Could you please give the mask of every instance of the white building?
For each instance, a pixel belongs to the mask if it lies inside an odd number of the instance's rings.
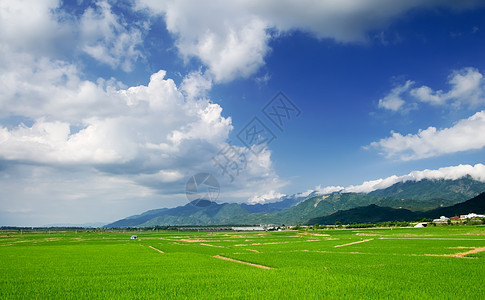
[[[435,219],[434,218],[433,222],[445,222],[449,220],[449,219],[451,219],[444,216],[439,217],[441,218]]]
[[[253,226],[246,226],[232,227],[232,230],[237,231],[261,231],[276,230],[277,228],[277,226],[272,224],[263,224],[265,225]]]
[[[464,220],[466,219],[481,218],[485,218],[485,215],[481,215],[473,213],[470,213],[466,215],[462,215],[461,214],[460,219]]]
[[[240,227],[232,227],[232,230],[237,231],[264,231],[265,229],[261,226],[242,226]]]
[[[422,228],[427,227],[427,223],[425,222],[421,222],[423,223],[419,223],[414,226],[414,228]]]

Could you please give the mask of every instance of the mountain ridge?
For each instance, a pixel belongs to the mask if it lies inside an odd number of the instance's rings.
[[[339,221],[343,224],[358,223],[375,223],[391,221],[414,221],[418,219],[425,218],[435,219],[441,216],[446,216],[451,217],[466,214],[472,212],[477,212],[481,213],[485,212],[485,192],[475,197],[464,202],[447,207],[439,208],[423,212],[415,212],[405,209],[396,209],[388,207],[381,207],[374,204],[366,206],[353,208],[348,210],[340,210],[330,215],[311,219],[305,224],[310,225],[319,224],[332,225]]]
[[[485,191],[485,183],[475,180],[469,176],[454,180],[430,180],[410,181],[403,183],[397,183],[387,188],[365,194],[361,193],[334,193],[326,195],[318,195],[314,192],[305,197],[295,195],[287,196],[281,201],[273,203],[251,205],[235,203],[212,203],[206,207],[202,207],[189,203],[183,206],[151,210],[138,215],[131,216],[106,225],[103,227],[143,227],[161,225],[196,225],[255,224],[302,224],[310,219],[328,216],[335,212],[374,204],[381,207],[388,207],[396,209],[406,209],[412,211],[427,211],[441,207],[448,207],[472,198]]]

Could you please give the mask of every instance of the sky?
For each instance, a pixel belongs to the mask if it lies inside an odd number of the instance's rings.
[[[284,195],[340,191],[368,192],[400,181],[443,178],[455,179],[468,174],[485,182],[485,7],[485,1],[420,0],[314,1],[307,0],[229,1],[173,1],[137,0],[111,1],[7,0],[0,2],[0,225],[35,226],[67,224],[107,223],[147,210],[188,204],[187,183],[203,174],[211,174],[219,187],[217,201],[259,203],[275,201]]]

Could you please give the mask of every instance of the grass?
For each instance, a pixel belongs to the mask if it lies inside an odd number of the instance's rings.
[[[485,252],[480,252],[463,258],[439,256],[464,252],[477,247],[485,247],[485,227],[462,226],[415,229],[382,229],[295,231],[263,233],[219,232],[138,232],[138,240],[129,240],[132,233],[112,232],[7,233],[0,233],[0,299],[25,299],[38,298],[61,299],[71,298],[82,299],[104,298],[125,299],[158,299],[162,298],[191,299],[264,298],[293,299],[297,298],[316,299],[369,299],[384,298],[403,299],[456,298],[481,299],[485,293]],[[267,269],[216,258],[217,255],[240,261],[271,267]],[[150,246],[165,252],[160,253]],[[370,241],[351,244],[363,240]]]

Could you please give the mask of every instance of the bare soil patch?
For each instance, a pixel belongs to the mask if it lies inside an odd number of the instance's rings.
[[[200,243],[200,245],[207,246],[211,247],[224,248],[223,246],[217,245],[208,244],[204,243]]]
[[[214,256],[214,258],[216,258],[229,261],[235,262],[251,266],[263,269],[274,269],[272,268],[267,266],[251,263],[234,259],[218,255]]]
[[[326,234],[310,233],[305,232],[306,233],[298,233],[298,235],[314,236],[318,236],[327,237],[331,235]]]
[[[206,240],[198,239],[180,239],[180,241],[192,243],[203,242],[207,242]]]
[[[374,239],[365,239],[367,240],[363,240],[349,243],[345,244],[339,245],[334,246],[334,248],[343,247],[352,245],[371,241]]]
[[[246,249],[244,250],[251,251],[257,253],[262,253],[260,251],[252,249]]]
[[[466,258],[470,258],[466,255],[474,254],[482,252],[485,252],[485,247],[461,247],[458,249],[473,249],[468,251],[454,254],[446,254],[442,255],[430,254],[425,254],[425,256],[442,257],[451,257]]]
[[[149,248],[153,249],[161,253],[165,253],[163,251],[152,246],[149,246]]]
[[[357,236],[379,236],[376,234],[362,233],[356,233]]]

